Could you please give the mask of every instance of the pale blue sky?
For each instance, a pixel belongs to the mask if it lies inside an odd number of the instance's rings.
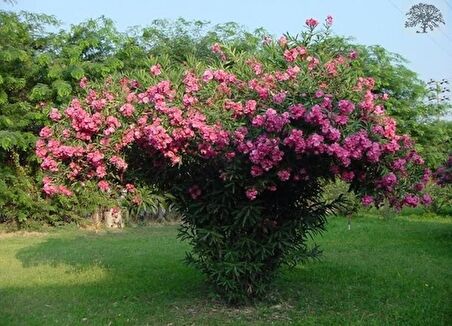
[[[341,35],[354,37],[357,42],[369,45],[380,44],[389,50],[400,54],[410,61],[408,66],[424,79],[432,78],[436,79],[445,78],[452,80],[452,0],[289,0],[229,0],[225,1],[191,0],[126,0],[80,0],[74,1],[52,0],[17,0],[17,5],[11,6],[1,3],[0,8],[17,11],[22,10],[45,13],[54,15],[63,22],[66,26],[103,15],[113,19],[121,31],[130,26],[137,25],[145,26],[155,19],[160,18],[175,19],[179,17],[204,20],[216,23],[235,21],[251,29],[263,27],[273,34],[279,35],[285,32],[295,33],[301,30],[306,18],[312,17],[323,20],[329,14],[334,17],[334,33]],[[447,24],[439,30],[426,34],[418,34],[411,30],[404,28],[405,12],[414,4],[420,2],[435,4],[442,12]]]

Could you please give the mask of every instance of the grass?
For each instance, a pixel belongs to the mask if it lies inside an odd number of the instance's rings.
[[[428,219],[411,216],[381,220],[374,217],[353,219],[351,231],[347,229],[347,221],[341,218],[332,219],[324,236],[314,239],[325,250],[322,259],[284,272],[277,281],[278,295],[268,302],[240,308],[226,307],[212,299],[201,274],[185,265],[181,262],[188,245],[175,240],[177,226],[159,226],[127,229],[123,231],[97,233],[72,229],[29,234],[0,235],[0,325],[273,325],[452,325],[452,319],[452,250],[452,218]]]

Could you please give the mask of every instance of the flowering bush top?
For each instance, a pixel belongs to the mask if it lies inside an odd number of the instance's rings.
[[[194,62],[183,67],[169,62],[153,63],[147,73],[143,72],[136,77],[109,78],[102,86],[92,86],[85,77],[79,83],[86,91],[86,97],[76,98],[64,109],[52,109],[49,114],[54,123],[42,129],[36,147],[36,152],[47,175],[44,179],[44,192],[49,195],[67,195],[93,184],[109,196],[117,198],[126,194],[130,200],[139,201],[133,184],[139,181],[129,163],[163,177],[163,171],[176,171],[178,187],[186,197],[199,201],[209,189],[207,180],[237,187],[237,195],[252,201],[259,201],[263,194],[304,187],[311,182],[339,178],[347,182],[361,196],[363,205],[378,204],[387,199],[394,207],[411,206],[430,202],[429,196],[421,192],[431,176],[409,136],[396,134],[396,121],[385,114],[384,103],[388,95],[374,93],[374,82],[371,76],[356,76],[353,67],[358,53],[329,53],[327,34],[333,18],[328,17],[325,23],[326,33],[315,31],[320,22],[312,19],[305,21],[310,30],[299,39],[286,35],[275,41],[266,39],[260,52],[253,56],[219,44],[212,45],[211,49],[219,58],[209,66]],[[142,153],[146,159],[136,162],[136,151]]]

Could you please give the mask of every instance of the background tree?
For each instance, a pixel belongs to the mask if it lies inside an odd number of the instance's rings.
[[[428,100],[434,105],[438,106],[442,106],[447,103],[450,102],[450,94],[449,81],[446,79],[436,80],[430,79],[427,83],[430,94],[428,96]]]
[[[421,31],[415,31],[418,33],[427,33],[427,28],[431,31],[435,28],[439,27],[439,24],[445,24],[442,14],[438,8],[431,4],[419,3],[420,4],[413,5],[410,9],[406,14],[408,17],[405,23],[405,27],[410,27],[419,26],[421,29]]]

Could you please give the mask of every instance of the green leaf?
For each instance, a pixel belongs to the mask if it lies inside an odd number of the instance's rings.
[[[78,66],[74,66],[71,70],[70,74],[75,80],[79,80],[85,75],[85,71],[80,67]]]
[[[51,90],[48,85],[42,84],[37,84],[31,91],[30,96],[29,94],[29,99],[33,101],[40,101],[48,99],[51,95]]]

